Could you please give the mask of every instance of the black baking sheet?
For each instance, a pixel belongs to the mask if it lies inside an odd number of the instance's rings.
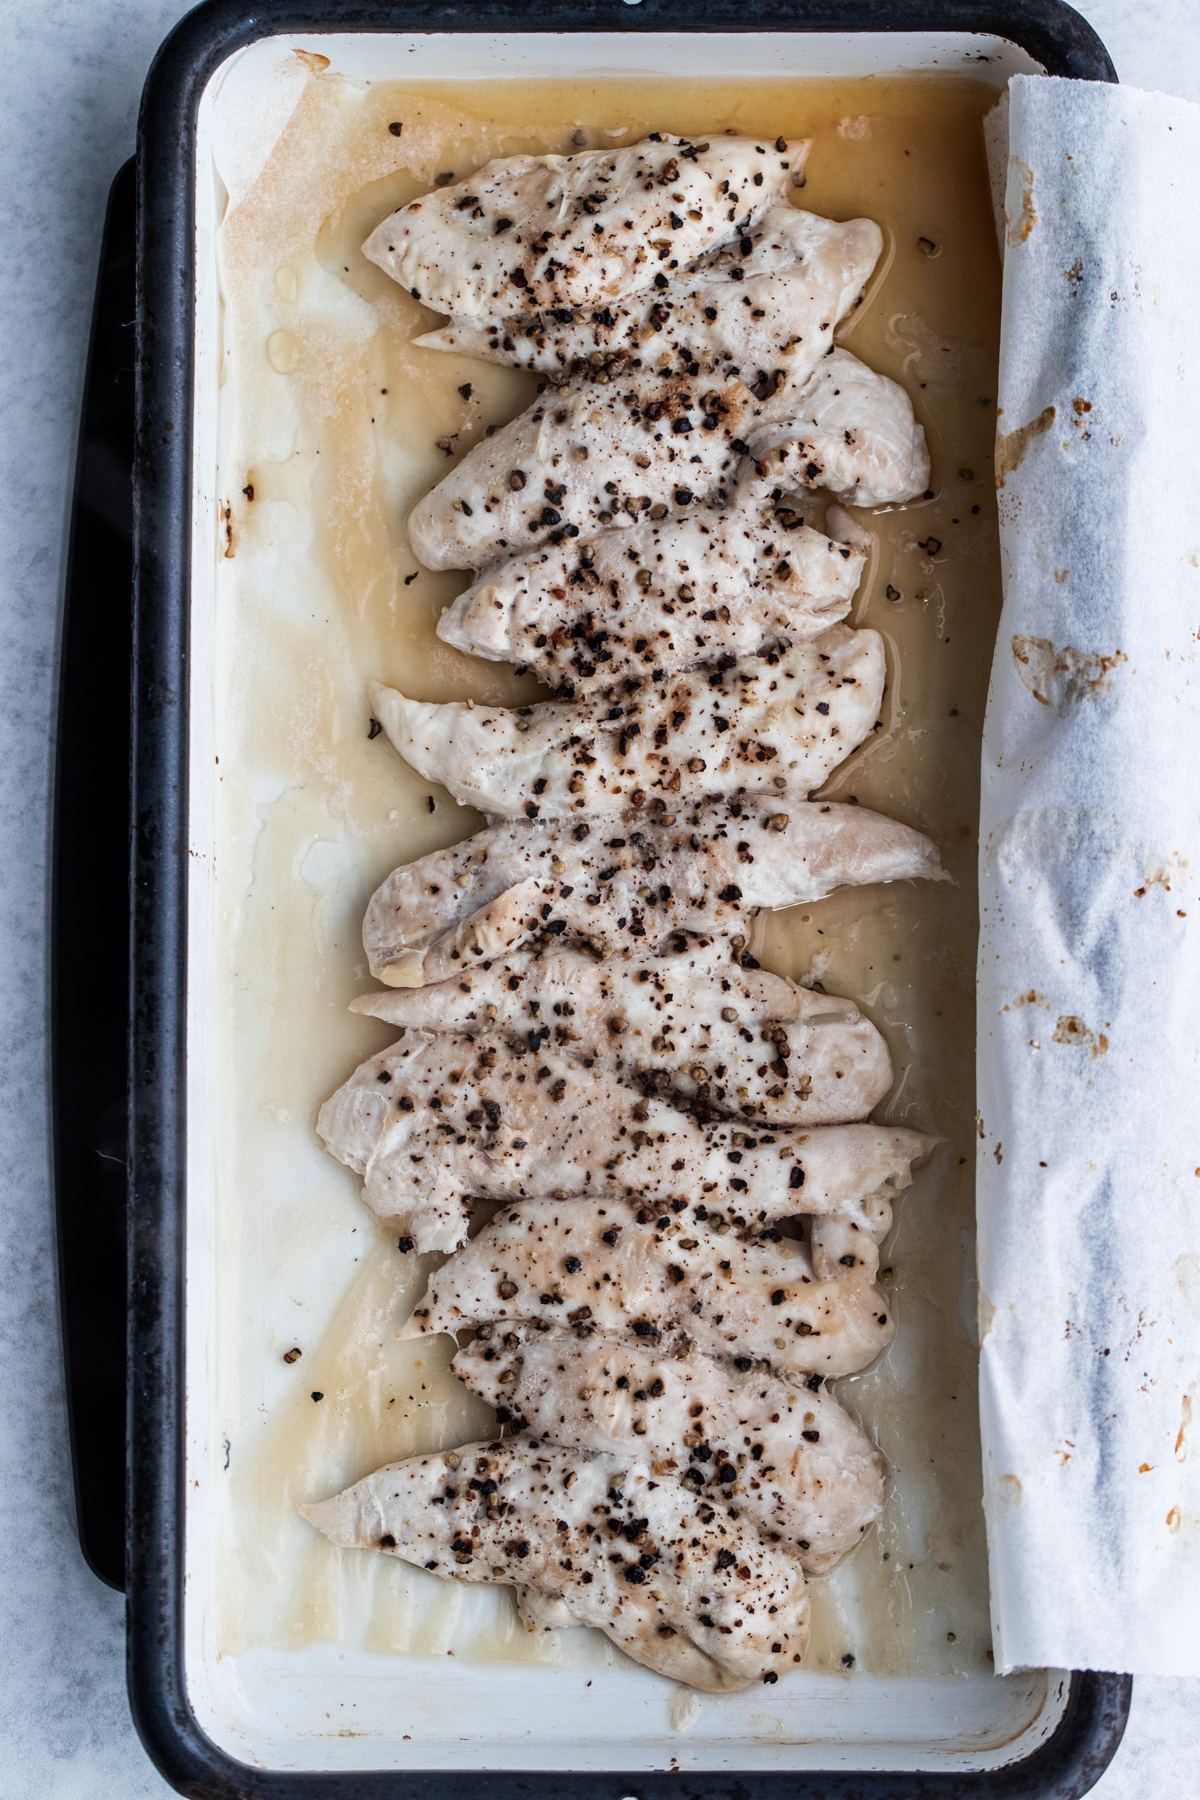
[[[529,10],[500,0],[475,4],[265,4],[255,9],[219,0],[190,14],[163,45],[148,78],[139,130],[137,259],[137,450],[134,474],[133,773],[131,866],[108,868],[107,920],[116,969],[131,895],[129,1015],[109,1014],[129,1034],[128,1204],[128,1475],[125,1527],[130,1696],[136,1724],[154,1761],[180,1791],[194,1796],[456,1799],[478,1796],[482,1776],[468,1771],[287,1773],[254,1769],[235,1761],[203,1735],[187,1699],[184,1649],[184,1231],[186,1211],[186,950],[189,606],[195,145],[198,101],[214,70],[232,53],[259,38],[289,31],[545,32],[966,31],[998,36],[1023,47],[1052,74],[1115,81],[1111,60],[1087,23],[1059,1],[908,0],[908,4],[706,4],[701,0],[556,0]],[[989,1773],[601,1773],[572,1770],[566,1744],[561,1772],[487,1772],[486,1791],[495,1800],[571,1795],[572,1800],[796,1800],[944,1796],[1076,1797],[1090,1789],[1121,1741],[1132,1686],[1127,1676],[1072,1674],[1066,1711],[1054,1735],[1032,1755]],[[71,938],[64,825],[84,786],[85,738],[69,729],[61,747],[58,929],[60,945]],[[63,1258],[75,1441],[82,1470],[89,1440],[84,1414],[97,1403],[83,1368],[87,1333],[73,1324],[79,1264]],[[88,1193],[66,1129],[59,1127],[61,1241],[68,1242]],[[73,582],[63,693],[85,653],[79,580]],[[101,1527],[81,1478],[81,1530],[94,1567],[109,1574]],[[112,1413],[112,1376],[98,1385]],[[114,1344],[116,1307],[109,1305],[109,1343]]]

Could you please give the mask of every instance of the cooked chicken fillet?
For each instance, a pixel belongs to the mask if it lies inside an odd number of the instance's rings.
[[[835,1376],[863,1370],[889,1344],[894,1331],[890,1301],[856,1270],[819,1281],[805,1247],[731,1229],[728,1217],[709,1213],[702,1202],[675,1215],[609,1196],[585,1203],[536,1199],[499,1213],[431,1278],[428,1290],[399,1334],[403,1338],[458,1331],[478,1324],[551,1320],[585,1332],[617,1333],[656,1343],[665,1332],[687,1335],[702,1352],[765,1359],[782,1374]]]
[[[885,677],[884,640],[876,633],[836,625],[814,640],[768,656],[746,658],[729,670],[682,672],[660,686],[643,680],[632,695],[622,686],[582,703],[562,699],[516,710],[414,701],[376,682],[369,686],[371,708],[395,748],[420,774],[447,787],[455,799],[494,817],[551,817],[626,811],[631,788],[676,804],[740,792],[772,773],[776,789],[802,799],[863,741],[877,724]]]
[[[784,1540],[811,1574],[825,1573],[858,1542],[883,1508],[884,1461],[867,1437],[834,1399],[808,1387],[798,1390],[751,1365],[751,1358],[719,1362],[691,1348],[676,1356],[629,1338],[580,1338],[562,1329],[525,1328],[507,1334],[485,1324],[476,1339],[457,1352],[452,1367],[465,1384],[495,1407],[499,1422],[563,1445],[617,1454],[650,1454],[654,1476],[679,1475],[698,1495],[731,1502],[771,1541]]]
[[[530,1588],[517,1588],[516,1593],[517,1612],[529,1633],[567,1628],[577,1623],[567,1602]]]
[[[676,1680],[710,1691],[733,1691],[792,1670],[807,1646],[809,1610],[802,1565],[786,1548],[768,1545],[732,1505],[699,1500],[682,1482],[652,1476],[644,1460],[539,1444],[536,1437],[518,1437],[410,1459],[383,1468],[335,1497],[299,1510],[339,1546],[378,1549],[449,1579],[510,1584],[532,1591],[531,1622],[597,1626],[634,1659]]]
[[[850,1268],[872,1281],[878,1276],[879,1245],[890,1227],[891,1208],[884,1189],[879,1194],[852,1211],[812,1218],[809,1231],[809,1248],[815,1274],[818,1279],[825,1280],[838,1276],[843,1269]]]
[[[618,1077],[661,1094],[673,1090],[717,1110],[765,1122],[828,1125],[864,1118],[891,1087],[893,1066],[883,1037],[851,1002],[809,989],[763,970],[743,969],[726,942],[689,938],[682,953],[661,958],[597,960],[587,952],[550,949],[463,971],[461,978],[426,988],[375,992],[352,1002],[352,1009],[402,1027],[497,1034],[532,1046],[544,1043],[572,1061],[603,1058]]]
[[[713,377],[707,385],[678,376],[657,377],[629,370],[607,385],[584,379],[545,392],[522,414],[480,442],[409,512],[407,528],[412,550],[429,569],[479,569],[538,544],[591,535],[614,520],[658,506],[682,508],[713,493],[722,495],[745,454],[745,440],[767,421],[765,407],[737,377]]]
[[[876,373],[845,350],[837,349],[820,362],[800,391],[788,384],[767,406],[775,422],[755,431],[750,445],[760,467],[744,477],[739,491],[745,497],[810,488],[826,489],[847,505],[872,506],[910,501],[928,489],[930,466],[924,431],[914,417],[911,398],[899,384]]]
[[[321,1107],[316,1128],[331,1153],[364,1177],[364,1199],[376,1213],[399,1220],[419,1251],[454,1249],[466,1234],[468,1197],[514,1198],[601,1193],[614,1184],[660,1205],[682,1192],[703,1193],[715,1206],[727,1202],[762,1223],[801,1213],[837,1213],[868,1220],[867,1201],[888,1200],[911,1182],[911,1165],[931,1153],[935,1140],[904,1128],[862,1122],[802,1130],[778,1126],[760,1140],[726,1118],[697,1121],[654,1095],[618,1081],[608,1056],[588,1066],[547,1051],[537,1036],[537,1050],[474,1034],[406,1031],[402,1039],[366,1062]]]
[[[390,986],[417,986],[444,979],[466,966],[520,946],[539,933],[580,937],[606,955],[627,948],[650,950],[677,932],[740,933],[753,910],[815,901],[839,886],[940,875],[937,849],[918,832],[861,807],[834,803],[755,799],[692,807],[563,828],[537,821],[506,821],[394,871],[371,898],[362,933],[372,974]]]
[[[709,252],[692,270],[671,275],[666,288],[645,288],[599,308],[522,313],[503,319],[463,319],[414,340],[421,347],[458,352],[559,376],[586,362],[595,366],[630,358],[648,368],[699,362],[703,371],[731,362],[743,370],[772,371],[782,365],[793,379],[810,369],[831,343],[833,330],[859,299],[883,248],[882,232],[872,220],[858,219],[842,224],[783,204],[771,207],[758,225],[720,251]]]
[[[429,568],[479,568],[542,543],[556,544],[662,507],[681,509],[699,500],[726,504],[734,487],[749,502],[819,486],[848,504],[871,505],[906,502],[924,491],[930,473],[925,439],[905,390],[840,349],[831,351],[800,384],[783,379],[771,397],[760,400],[731,375],[690,380],[627,370],[605,386],[579,378],[543,394],[526,412],[477,445],[411,511],[407,526],[412,549]],[[738,460],[747,450],[759,463]]]
[[[757,223],[801,177],[810,143],[760,145],[751,138],[722,137],[709,143],[673,138],[570,156],[518,156],[489,162],[461,183],[427,194],[384,219],[363,245],[363,253],[432,309],[466,319],[503,317],[546,308],[603,307],[624,295],[650,288],[660,273],[668,278],[710,249]]]
[[[443,614],[436,631],[445,643],[492,660],[525,664],[550,686],[572,696],[578,685],[601,684],[650,670],[667,672],[815,635],[846,615],[866,560],[863,551],[812,530],[793,508],[769,500],[722,510],[688,510],[607,527],[586,542],[544,546],[501,564],[457,597]]]

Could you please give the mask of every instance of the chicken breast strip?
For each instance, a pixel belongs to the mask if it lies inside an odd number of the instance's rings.
[[[586,542],[569,540],[512,557],[467,589],[445,610],[437,627],[440,639],[468,653],[525,665],[565,698],[588,686],[648,672],[660,675],[814,636],[846,615],[866,561],[862,550],[811,529],[791,504],[776,503],[766,489],[764,497],[732,507],[666,513],[665,504],[601,530]]]
[[[862,1214],[867,1201],[889,1199],[911,1183],[911,1166],[931,1153],[935,1140],[905,1128],[861,1122],[799,1131],[779,1126],[760,1140],[722,1117],[701,1122],[656,1097],[619,1083],[607,1056],[588,1066],[545,1051],[469,1034],[407,1031],[399,1042],[365,1062],[321,1107],[316,1128],[331,1153],[364,1177],[364,1199],[376,1213],[397,1220],[418,1251],[454,1249],[466,1234],[468,1197],[514,1198],[588,1195],[615,1185],[662,1205],[682,1192],[701,1194],[714,1206],[729,1203],[761,1224],[802,1213]]]
[[[769,1540],[797,1551],[808,1574],[825,1573],[856,1545],[883,1508],[884,1459],[835,1399],[820,1392],[820,1377],[798,1390],[772,1376],[747,1358],[718,1361],[691,1348],[678,1356],[634,1339],[597,1336],[585,1339],[539,1324],[507,1333],[485,1324],[451,1364],[458,1377],[496,1409],[498,1422],[563,1445],[614,1454],[649,1453],[653,1475],[680,1477],[700,1498],[730,1502]]]
[[[773,1682],[800,1661],[808,1640],[809,1606],[802,1564],[784,1548],[767,1545],[733,1505],[700,1500],[682,1483],[652,1476],[643,1460],[557,1448],[526,1436],[413,1458],[383,1468],[333,1498],[300,1508],[313,1525],[338,1545],[379,1550],[449,1579],[517,1585],[555,1603],[555,1622],[597,1626],[635,1660],[670,1678],[713,1692],[739,1690],[758,1680]]]
[[[668,1093],[760,1123],[836,1124],[866,1117],[892,1086],[892,1064],[884,1038],[850,1001],[805,988],[767,971],[743,968],[727,942],[690,938],[681,953],[653,959],[620,958],[600,961],[585,951],[549,949],[464,971],[459,979],[424,988],[375,992],[352,1002],[352,1009],[404,1028],[496,1033],[538,1051],[544,1043],[572,1061],[603,1058],[617,1077],[650,1093]]]
[[[817,1280],[807,1248],[794,1242],[776,1243],[732,1228],[724,1214],[712,1215],[703,1203],[658,1215],[639,1203],[609,1196],[587,1204],[540,1199],[499,1213],[430,1279],[429,1287],[398,1336],[412,1338],[493,1323],[563,1322],[585,1336],[597,1331],[657,1343],[666,1333],[688,1337],[702,1353],[765,1360],[784,1376],[837,1376],[863,1370],[890,1342],[895,1330],[890,1301],[857,1270]]]
[[[915,421],[910,398],[901,386],[872,370],[840,347],[822,360],[799,392],[785,386],[765,410],[776,413],[774,422],[755,431],[751,445],[759,466],[741,479],[740,492],[746,499],[820,487],[848,505],[870,507],[915,499],[929,487],[930,462],[923,428]]]
[[[603,307],[624,295],[643,290],[692,263],[707,250],[754,226],[802,177],[809,141],[760,145],[754,139],[727,137],[699,143],[655,134],[637,145],[571,155],[519,156],[489,162],[464,181],[425,195],[383,220],[363,245],[363,253],[432,309],[465,319],[500,318],[547,308]]]
[[[924,436],[905,390],[840,349],[829,352],[802,384],[781,381],[770,397],[759,400],[732,373],[706,381],[628,371],[606,385],[579,378],[542,394],[529,410],[478,444],[410,511],[407,530],[413,550],[430,569],[483,568],[505,554],[520,554],[541,543],[555,544],[652,511],[655,506],[681,509],[708,498],[724,506],[737,479],[744,475],[747,496],[820,486],[848,505],[903,503],[925,490],[929,468]],[[773,457],[765,476],[742,457]],[[794,438],[798,446],[780,463],[779,448]]]
[[[414,701],[378,683],[369,684],[370,707],[396,750],[422,775],[445,786],[456,800],[499,818],[625,812],[631,786],[675,804],[744,792],[770,772],[777,790],[803,800],[877,725],[885,678],[884,646],[880,634],[837,625],[814,640],[765,657],[746,658],[729,670],[682,672],[661,685],[642,680],[631,694],[624,685],[581,703],[565,700],[512,709]]]
[[[413,551],[429,569],[479,569],[538,544],[591,535],[616,519],[628,518],[627,501],[647,514],[653,506],[683,508],[711,494],[725,495],[756,428],[767,424],[764,406],[737,377],[716,378],[709,386],[683,377],[629,371],[610,384],[583,378],[544,392],[526,411],[479,442],[410,511],[406,528]]]
[[[682,932],[741,936],[753,911],[815,901],[837,887],[919,877],[940,878],[937,849],[918,832],[864,808],[829,802],[780,802],[756,798],[666,811],[635,811],[620,821],[574,824],[569,830],[532,820],[496,824],[454,846],[396,869],[379,888],[368,906],[362,933],[372,975],[390,986],[417,986],[440,980],[543,935],[582,939],[602,954],[649,950]],[[645,792],[635,788],[628,797],[633,809],[645,807]]]
[[[531,369],[560,378],[581,368],[624,362],[653,369],[677,366],[694,375],[730,363],[764,373],[783,366],[793,379],[801,377],[830,346],[833,329],[857,303],[883,249],[883,234],[874,222],[863,218],[840,223],[783,204],[771,207],[760,222],[720,251],[709,252],[692,270],[671,275],[665,287],[651,287],[596,308],[566,308],[499,319],[463,319],[414,340],[420,347],[470,354],[487,360]]]

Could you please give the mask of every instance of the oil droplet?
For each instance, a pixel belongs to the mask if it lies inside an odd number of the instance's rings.
[[[286,302],[293,303],[299,298],[300,280],[298,271],[290,265],[283,265],[276,269],[274,279],[277,295]]]
[[[300,351],[298,343],[293,333],[286,329],[280,329],[270,334],[266,345],[267,355],[272,367],[280,374],[291,374],[297,368],[300,358]]]

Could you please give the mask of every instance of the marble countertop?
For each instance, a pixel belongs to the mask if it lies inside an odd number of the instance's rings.
[[[0,1218],[5,1276],[0,1286],[0,1500],[6,1527],[0,1538],[0,1788],[9,1800],[134,1800],[171,1791],[149,1762],[133,1732],[124,1695],[123,1602],[89,1574],[75,1540],[58,1329],[46,1081],[48,816],[53,770],[55,685],[70,489],[100,233],[110,179],[133,150],[139,92],[156,47],[187,7],[172,0],[0,0],[7,74],[0,116],[0,212],[5,250],[0,266],[0,464],[5,505],[0,516],[0,1089]],[[1200,1782],[1200,1682],[1139,1678],[1126,1740],[1094,1792],[1102,1800],[1193,1800]],[[1200,101],[1200,9],[1193,0],[1086,0],[1080,9],[1105,39],[1123,82]]]

